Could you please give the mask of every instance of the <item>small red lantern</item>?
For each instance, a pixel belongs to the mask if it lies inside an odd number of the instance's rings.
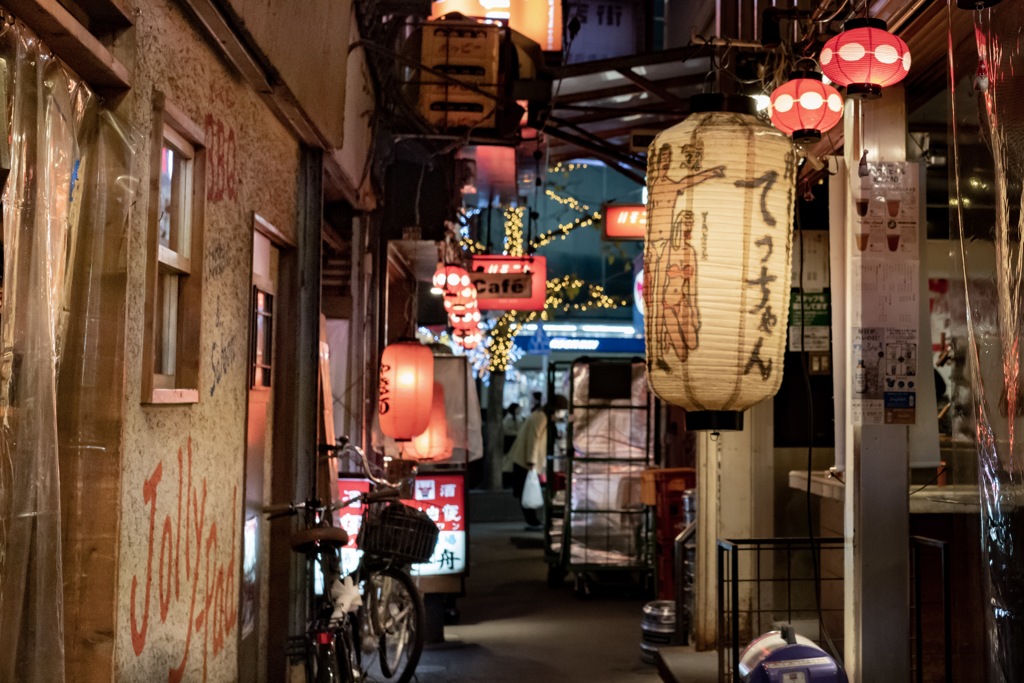
[[[456,291],[445,291],[443,304],[446,311],[450,314],[454,313],[463,314],[472,310],[478,310],[479,306],[477,300],[477,290],[471,285]]]
[[[463,332],[459,330],[454,330],[452,336],[454,341],[466,350],[471,350],[477,347],[482,340],[482,336],[476,332]]]
[[[832,129],[843,117],[843,99],[835,88],[822,82],[821,74],[813,71],[797,71],[790,74],[790,79],[772,92],[770,99],[769,113],[772,124],[781,131],[791,135],[796,142],[805,143],[815,142],[821,138],[821,133]]]
[[[462,314],[454,313],[449,314],[449,322],[454,329],[468,332],[477,330],[481,319],[480,311],[476,309],[471,309]]]
[[[447,416],[443,386],[435,381],[433,388],[432,401],[429,416],[429,423],[425,430],[403,446],[402,451],[403,458],[420,461],[430,461],[444,459],[451,456],[452,450],[452,442],[449,438]]]
[[[459,291],[471,286],[470,278],[466,269],[456,265],[443,263],[439,263],[435,271],[432,282],[433,287],[443,292],[455,291]]]
[[[829,40],[823,48],[819,60],[824,74],[832,81],[847,88],[848,97],[875,98],[881,96],[881,88],[899,83],[907,74],[911,65],[911,55],[908,47],[902,39],[888,32],[886,21],[872,18],[856,18],[844,22],[844,31]]]
[[[430,349],[414,340],[400,340],[385,348],[381,358],[378,409],[380,426],[383,433],[399,441],[407,441],[425,430],[429,422],[434,380],[434,358]]]

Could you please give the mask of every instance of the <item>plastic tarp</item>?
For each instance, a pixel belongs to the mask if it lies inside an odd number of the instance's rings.
[[[952,36],[953,116],[953,166],[951,170],[951,206],[960,247],[955,259],[961,273],[954,284],[961,288],[967,314],[954,331],[953,343],[963,367],[952,370],[969,385],[974,411],[953,431],[972,436],[977,450],[984,566],[982,572],[987,578],[985,610],[990,660],[986,680],[1011,682],[1024,680],[1024,457],[1024,376],[1021,372],[1024,334],[1024,252],[1021,236],[1024,226],[1024,65],[1020,29],[1024,22],[1024,4],[1008,2],[973,13],[974,35]],[[950,14],[963,12],[950,2]]]
[[[128,175],[134,148],[127,144],[123,129],[108,112],[99,113],[93,95],[19,22],[7,22],[0,37],[0,94],[11,147],[0,150],[0,162],[9,151],[10,167],[3,195],[3,239],[4,267],[2,325],[0,329],[0,635],[0,681],[63,681],[65,675],[63,607],[66,578],[63,568],[60,463],[62,444],[102,450],[102,440],[88,438],[97,428],[100,407],[116,400],[115,417],[120,409],[121,385],[112,386],[108,367],[90,374],[99,364],[101,339],[115,357],[123,357],[124,277],[112,317],[121,324],[105,330],[88,322],[90,311],[100,314],[99,296],[109,273],[96,258],[95,248],[114,253],[115,269],[125,272],[126,217],[137,185]],[[64,347],[73,343],[72,388],[59,394],[58,377]],[[120,234],[110,246],[95,228],[109,220]],[[62,421],[75,433],[58,434],[58,397]],[[84,392],[102,387],[108,398],[94,399]],[[90,158],[99,162],[86,174]]]
[[[648,387],[643,362],[575,362],[572,367],[571,417],[572,423],[569,547],[571,564],[619,567],[634,567],[640,563],[643,540],[643,507],[640,497],[641,477],[648,464]]]

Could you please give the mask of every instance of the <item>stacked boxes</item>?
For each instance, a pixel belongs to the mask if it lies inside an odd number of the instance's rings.
[[[427,21],[423,26],[421,57],[422,64],[493,95],[493,98],[458,85],[431,73],[422,71],[419,88],[418,110],[431,124],[442,130],[473,128],[493,128],[495,124],[499,90],[499,51],[503,29],[502,25],[485,23],[469,19]]]

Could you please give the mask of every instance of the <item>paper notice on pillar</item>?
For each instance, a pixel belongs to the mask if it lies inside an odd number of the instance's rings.
[[[794,288],[800,287],[804,292],[820,292],[830,286],[829,279],[829,247],[827,230],[802,230],[802,239],[795,239],[793,243],[792,266],[792,276],[791,281]]]
[[[851,187],[853,211],[850,215],[852,237],[855,247],[852,253],[855,258],[877,258],[890,261],[919,260],[918,242],[920,209],[919,204],[918,171],[915,163],[868,163],[869,175],[855,178]]]
[[[791,292],[788,334],[788,351],[793,352],[828,352],[830,348],[830,309],[829,294],[820,292]]]
[[[885,334],[884,382],[883,391],[885,424],[904,425],[914,424],[916,417],[916,394],[918,382],[917,371],[917,328],[904,329],[888,328]]]
[[[852,372],[851,384],[852,390],[852,403],[851,420],[854,425],[884,424],[884,371],[883,362],[885,358],[885,328],[874,328],[854,327],[852,331],[852,361],[850,365]]]

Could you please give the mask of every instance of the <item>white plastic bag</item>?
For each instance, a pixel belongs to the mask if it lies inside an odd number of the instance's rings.
[[[538,509],[543,507],[543,499],[539,477],[536,470],[530,469],[526,476],[521,501],[522,507],[529,509]]]

